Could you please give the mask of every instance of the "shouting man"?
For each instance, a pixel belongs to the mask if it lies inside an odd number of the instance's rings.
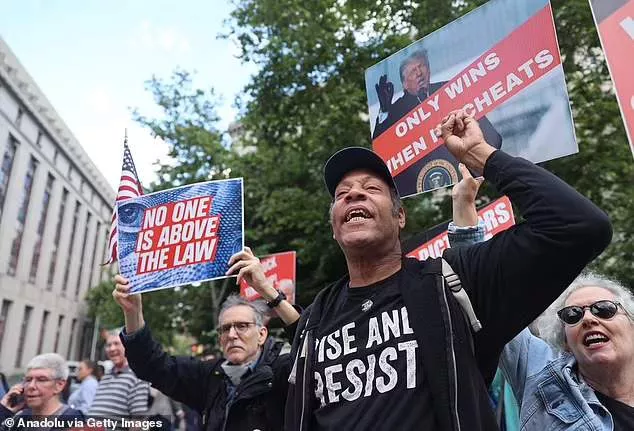
[[[286,411],[286,430],[307,430],[497,430],[487,393],[503,346],[532,321],[566,288],[579,272],[607,246],[611,238],[611,226],[606,214],[555,176],[525,160],[510,156],[486,143],[477,121],[458,110],[446,117],[438,129],[449,151],[468,168],[479,172],[520,209],[526,220],[484,243],[444,251],[444,258],[458,275],[483,327],[473,335],[460,306],[443,281],[440,258],[422,262],[403,258],[399,234],[407,221],[394,183],[384,162],[374,153],[364,148],[346,148],[333,155],[324,166],[325,183],[332,198],[330,218],[333,233],[347,261],[348,275],[320,292],[301,317],[291,352],[293,360]]]

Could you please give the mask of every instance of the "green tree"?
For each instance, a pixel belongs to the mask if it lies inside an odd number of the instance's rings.
[[[168,80],[155,77],[146,82],[146,90],[150,92],[162,113],[158,118],[151,118],[143,115],[137,110],[132,111],[134,120],[151,131],[154,136],[163,140],[169,147],[170,163],[162,164],[157,161],[158,181],[151,184],[150,189],[154,191],[214,179],[227,178],[229,172],[226,158],[231,153],[223,146],[222,135],[217,128],[218,117],[216,111],[218,99],[212,88],[207,91],[193,88],[191,73],[176,69]]]
[[[370,145],[363,77],[365,68],[485,2],[464,0],[459,2],[392,0],[377,2],[322,0],[307,2],[295,0],[243,0],[238,2],[230,20],[230,34],[241,46],[244,60],[256,62],[261,69],[247,87],[241,104],[247,139],[258,148],[256,154],[244,162],[262,187],[250,193],[248,202],[250,241],[267,249],[297,248],[300,260],[298,285],[301,301],[308,301],[324,283],[343,272],[343,260],[330,236],[326,213],[328,199],[322,185],[321,165],[332,152],[347,145]],[[592,267],[634,284],[632,249],[634,190],[631,186],[634,168],[587,0],[553,0],[553,6],[576,125],[580,154],[546,164],[549,168],[606,210],[613,220],[615,231],[614,243]],[[407,200],[408,226],[405,235],[419,231],[449,216],[449,203],[447,198],[437,206],[431,194]]]
[[[298,251],[298,294],[300,302],[307,303],[323,285],[345,273],[345,263],[337,244],[333,241],[328,220],[329,197],[323,185],[322,168],[324,162],[335,150],[348,145],[369,146],[366,98],[363,85],[364,69],[410,41],[408,30],[391,17],[394,11],[405,8],[385,8],[365,2],[316,1],[312,2],[252,0],[239,2],[232,16],[231,36],[241,44],[244,60],[257,62],[261,69],[245,90],[246,94],[240,105],[244,114],[241,120],[247,132],[243,138],[258,150],[238,160],[236,168],[246,179],[246,218],[249,243],[256,245],[258,253],[293,249]],[[410,223],[414,226],[428,225],[440,220],[432,206],[408,201]],[[364,29],[373,20],[373,25]]]
[[[243,132],[237,141],[242,151],[229,151],[217,126],[216,97],[213,91],[194,90],[187,72],[177,71],[169,82],[153,78],[148,85],[164,115],[156,120],[137,115],[137,120],[169,143],[175,162],[161,167],[161,179],[156,186],[161,188],[230,175],[244,177],[247,242],[260,254],[293,249],[298,252],[298,294],[300,303],[307,304],[321,287],[345,273],[345,260],[332,238],[328,218],[329,198],[322,183],[323,162],[336,150],[351,145],[370,146],[364,78],[364,69],[485,2],[479,1],[384,0],[380,2],[327,0],[236,0],[226,36],[238,42],[244,61],[257,63],[258,71],[237,101]],[[587,0],[552,0],[580,149],[580,153],[545,165],[606,210],[614,221],[615,233],[613,244],[593,267],[617,277],[631,285],[634,281],[633,243],[629,240],[634,232],[633,165]],[[403,238],[427,228],[451,216],[448,196],[436,193],[405,200],[409,223]],[[186,319],[197,335],[212,339],[218,303],[206,289],[217,292],[217,287],[185,288],[193,301],[184,298]],[[483,203],[494,196],[484,191]]]
[[[554,0],[553,5],[559,40],[572,106],[580,152],[573,156],[547,163],[547,168],[565,180],[592,200],[610,215],[614,228],[614,240],[604,254],[591,267],[617,278],[634,288],[634,244],[632,240],[634,232],[634,189],[632,185],[634,178],[634,165],[608,71],[601,49],[588,2],[583,0]]]

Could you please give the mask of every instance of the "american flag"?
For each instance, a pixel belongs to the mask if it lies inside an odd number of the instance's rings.
[[[143,188],[139,180],[130,150],[127,144],[127,136],[124,142],[124,150],[122,170],[120,181],[115,204],[114,204],[111,227],[108,246],[109,254],[109,260],[103,265],[114,263],[117,259],[117,244],[118,240],[117,221],[117,202],[143,195]]]

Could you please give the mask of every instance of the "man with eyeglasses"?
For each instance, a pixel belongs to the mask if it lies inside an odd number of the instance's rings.
[[[129,363],[139,377],[149,382],[164,394],[192,408],[202,415],[203,426],[206,431],[223,430],[282,430],[284,420],[284,408],[287,395],[290,360],[288,353],[281,353],[284,343],[270,339],[265,323],[266,311],[260,302],[250,302],[236,295],[229,296],[222,305],[218,317],[218,333],[224,357],[214,361],[202,361],[189,357],[177,357],[168,355],[157,341],[153,340],[148,326],[143,318],[141,294],[129,295],[129,281],[118,274],[115,278],[116,285],[113,296],[124,312],[125,329],[121,334]],[[267,302],[268,308],[272,310],[288,325],[296,323],[299,318],[298,312],[267,279],[259,259],[247,248],[231,257],[228,275],[236,274],[239,282],[243,277]]]
[[[69,372],[65,359],[56,353],[48,353],[34,357],[27,365],[27,370],[23,382],[12,387],[0,400],[0,430],[5,431],[15,431],[26,430],[30,428],[37,428],[40,423],[33,422],[42,418],[58,417],[50,429],[63,429],[71,427],[74,419],[79,419],[83,417],[82,413],[64,404],[60,395],[65,385]]]

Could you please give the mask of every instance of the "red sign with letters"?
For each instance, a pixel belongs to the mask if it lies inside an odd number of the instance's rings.
[[[260,259],[265,271],[265,275],[273,284],[276,289],[282,291],[287,296],[287,300],[292,304],[295,304],[296,263],[296,251],[285,252],[277,253],[265,256]],[[243,278],[240,283],[240,295],[250,301],[252,301],[260,298],[260,296],[253,287],[249,286]]]
[[[590,3],[598,30],[603,49],[614,85],[617,98],[624,122],[631,149],[634,156],[634,73],[632,69],[632,55],[634,51],[634,0],[591,0]]]
[[[484,207],[478,211],[478,220],[484,222],[485,228],[485,239],[488,239],[500,232],[509,228],[515,224],[514,216],[510,200],[505,196]],[[447,230],[444,231],[407,254],[407,257],[413,257],[419,260],[425,260],[428,258],[434,258],[442,256],[443,250],[450,247]]]

